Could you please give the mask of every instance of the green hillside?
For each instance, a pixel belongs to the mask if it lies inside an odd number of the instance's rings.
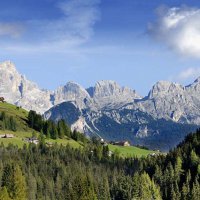
[[[15,120],[17,124],[18,128],[18,129],[28,131],[29,129],[27,125],[27,121],[28,113],[27,111],[14,105],[7,103],[0,103],[0,113],[6,112],[5,113],[6,115],[14,117]]]
[[[9,143],[11,143],[18,146],[18,147],[22,148],[24,144],[28,144],[29,143],[24,141],[25,138],[31,138],[34,132],[38,138],[40,133],[36,131],[28,126],[28,111],[25,110],[14,105],[7,103],[0,103],[0,114],[5,113],[7,117],[8,117],[12,116],[14,119],[16,123],[16,131],[9,130],[4,128],[2,128],[2,121],[0,121],[0,135],[7,134],[11,134],[15,136],[12,138],[0,138],[0,143],[3,143],[7,147]],[[109,150],[113,152],[118,152],[119,156],[124,157],[132,157],[134,156],[139,157],[146,156],[154,152],[154,151],[147,150],[139,148],[134,146],[126,147],[114,145],[109,145]],[[75,148],[83,147],[83,146],[82,142],[78,142],[73,139],[69,137],[66,136],[62,139],[59,138],[55,139],[45,139],[45,142],[53,144],[57,143],[59,145],[69,145]]]
[[[21,148],[25,144],[29,144],[23,140],[26,138],[28,138],[32,137],[33,131],[38,137],[39,135],[39,133],[33,129],[29,128],[28,123],[27,125],[28,115],[28,111],[25,110],[14,105],[7,103],[0,103],[0,113],[5,112],[5,113],[7,116],[11,116],[15,119],[17,126],[17,131],[13,131],[4,129],[5,130],[0,129],[0,135],[8,134],[12,134],[15,136],[12,138],[0,138],[0,143],[2,143],[6,146],[8,146],[9,143],[16,145]],[[66,145],[68,144],[75,148],[81,147],[81,144],[70,138],[67,137],[63,139],[58,139],[54,140],[50,139],[46,139],[45,142],[49,142],[53,144],[57,143],[58,144]]]
[[[137,157],[148,156],[148,155],[153,153],[157,153],[156,151],[148,150],[133,146],[123,146],[113,145],[109,144],[109,150],[113,151],[114,152],[118,152],[119,154],[119,156],[124,157]]]
[[[0,102],[0,112],[1,112],[5,111],[7,114],[15,116],[20,117],[23,119],[27,119],[28,113],[29,112],[25,110],[25,109],[17,107],[17,106],[7,103],[4,103]]]

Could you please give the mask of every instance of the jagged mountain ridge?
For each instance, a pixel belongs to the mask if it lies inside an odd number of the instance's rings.
[[[84,88],[80,85],[74,82],[68,82],[66,85],[58,87],[55,91],[50,91],[41,89],[34,83],[28,80],[16,70],[15,66],[12,62],[7,61],[0,64],[0,95],[4,97],[8,102],[21,106],[28,110],[35,110],[40,113],[43,113],[52,107],[61,103],[69,101],[74,101],[77,106],[82,109],[85,108],[100,109],[107,106],[114,107],[117,105],[120,106],[132,101],[136,98],[142,98],[134,91],[129,88],[125,87],[120,87],[116,82],[112,81],[101,81],[97,82],[96,86],[89,88],[93,90],[93,94],[90,93],[89,90]]]
[[[192,126],[200,124],[200,78],[194,81],[191,85],[185,86],[175,83],[164,81],[157,82],[152,88],[146,97],[141,97],[136,91],[126,87],[120,87],[115,81],[98,81],[94,87],[86,89],[74,82],[69,82],[65,85],[58,88],[54,91],[42,90],[34,83],[28,80],[18,72],[12,62],[7,61],[0,64],[0,96],[2,96],[9,102],[23,107],[28,110],[35,110],[40,113],[44,113],[44,117],[56,120],[63,118],[74,128],[84,132],[89,135],[92,133],[100,134],[117,132],[119,134],[118,130],[123,131],[123,127],[127,134],[132,134],[137,138],[149,138],[156,135],[162,135],[162,128],[149,125],[150,121],[154,123],[159,120],[164,120],[164,125],[169,122],[179,124],[188,124]],[[70,106],[70,113],[75,108],[75,117],[65,114]],[[67,105],[63,104],[67,101]],[[110,124],[105,121],[110,121]]]
[[[142,98],[136,91],[126,87],[121,87],[114,81],[98,81],[95,86],[87,89],[84,88],[80,85],[74,82],[68,82],[65,86],[61,86],[54,91],[42,90],[34,83],[26,79],[26,77],[20,74],[16,69],[13,63],[9,61],[7,61],[0,64],[0,95],[4,97],[9,102],[17,105],[22,106],[28,110],[32,109],[43,114],[45,112],[54,106],[63,102],[72,101],[81,109],[88,109],[96,111],[104,109],[117,109],[124,107],[127,109],[138,109],[151,115],[155,118],[162,118],[182,123],[200,124],[200,77],[188,86],[183,86],[177,83],[173,83],[165,81],[160,81],[155,84],[150,91],[147,97]]]
[[[42,90],[34,83],[26,79],[26,77],[20,74],[16,69],[13,63],[9,61],[0,64],[0,95],[5,98],[5,100],[11,103],[19,106],[23,106],[25,109],[30,110],[32,109],[41,112],[45,112],[45,111],[53,106],[50,100],[50,92],[46,90]]]

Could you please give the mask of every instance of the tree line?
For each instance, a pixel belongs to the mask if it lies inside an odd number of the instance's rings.
[[[70,126],[62,119],[57,122],[55,122],[51,120],[44,120],[42,116],[34,111],[30,110],[28,116],[28,124],[30,128],[34,129],[44,135],[47,139],[51,138],[52,139],[56,139],[60,138],[62,139],[66,136],[75,140],[78,141],[86,142],[87,138],[86,140],[85,136],[81,133],[75,130],[73,131],[72,132]]]
[[[7,115],[5,112],[1,112],[0,115],[0,129],[3,130],[7,130],[16,131],[17,129],[17,123],[14,117],[12,116]]]
[[[120,200],[130,200],[134,199],[139,200],[156,199],[173,200],[186,200],[190,199],[194,200],[198,200],[200,196],[200,181],[199,177],[200,173],[200,129],[196,133],[188,135],[183,142],[165,156],[165,155],[150,156],[146,158],[128,158],[124,159],[120,157],[115,153],[111,156],[108,155],[109,149],[101,144],[96,140],[91,141],[81,149],[75,149],[69,146],[59,146],[55,144],[53,147],[48,147],[41,141],[39,145],[29,144],[29,146],[25,145],[22,149],[18,149],[16,146],[10,145],[8,147],[0,146],[1,157],[0,166],[0,200],[4,199],[28,199],[33,200],[37,199],[74,200],[96,200],[94,199],[107,200],[111,199]]]
[[[159,155],[140,158],[121,158],[116,151],[110,156],[108,146],[102,145],[99,140],[94,138],[90,140],[86,139],[84,135],[75,131],[71,132],[69,126],[62,120],[55,122],[45,120],[39,115],[33,111],[29,111],[28,123],[31,128],[41,132],[41,136],[45,135],[45,137],[55,138],[71,137],[76,140],[85,141],[81,149],[75,149],[69,145],[65,146],[55,144],[51,147],[46,146],[42,136],[39,145],[29,144],[20,149],[12,144],[5,148],[3,144],[0,145],[0,200],[21,200],[26,199],[33,200],[37,199],[74,200],[96,200],[94,199],[107,200],[111,199],[118,200],[130,200],[134,199],[139,200],[155,199],[174,200],[199,200],[200,196],[200,129],[193,134],[189,134],[184,141],[166,155]]]

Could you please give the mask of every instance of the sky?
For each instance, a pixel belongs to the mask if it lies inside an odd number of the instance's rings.
[[[69,81],[77,82],[86,88],[92,86],[99,80],[114,80],[122,86],[127,86],[135,90],[143,96],[147,95],[153,84],[160,80],[164,80],[176,82],[186,85],[194,81],[200,74],[200,2],[197,0],[156,0],[152,1],[146,0],[0,0],[0,62],[7,60],[13,61],[20,73],[25,74],[27,78],[35,82],[42,88],[53,90]]]

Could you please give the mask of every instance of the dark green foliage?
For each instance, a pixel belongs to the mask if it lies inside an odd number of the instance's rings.
[[[8,164],[6,164],[3,169],[2,183],[1,187],[3,187],[4,188],[2,192],[5,196],[7,191],[8,194],[11,199],[20,200],[27,200],[26,187],[25,177],[24,177],[20,168],[18,164],[10,163]]]
[[[51,120],[44,120],[41,115],[36,113],[36,112],[31,110],[29,113],[28,118],[28,123],[29,127],[36,130],[37,131],[42,132],[45,136],[46,134],[46,138],[58,139],[59,138],[64,139],[62,138],[68,137],[72,138],[77,141],[80,141],[84,143],[88,141],[87,140],[83,134],[78,132],[75,129],[72,133],[70,127],[68,126],[64,120],[62,120],[62,119],[57,122],[55,122]]]
[[[31,110],[28,115],[28,121],[30,128],[34,129],[38,131],[41,131],[43,124],[43,120],[41,115],[36,113],[35,111]]]
[[[71,132],[70,129],[66,124],[64,120],[60,120],[60,122],[59,120],[57,126],[59,138],[64,138],[65,135],[69,137],[71,136]]]
[[[166,155],[149,156],[146,158],[128,158],[124,159],[119,157],[117,152],[113,152],[113,156],[110,156],[108,146],[101,145],[100,141],[94,138],[90,141],[85,138],[84,135],[75,131],[71,132],[64,121],[55,122],[42,120],[40,139],[40,145],[31,144],[20,149],[10,144],[7,148],[0,146],[1,157],[0,168],[0,198],[9,199],[29,199],[33,200],[38,199],[67,200],[96,200],[94,199],[105,200],[113,199],[116,200],[133,200],[161,199],[168,200],[173,199],[177,200],[188,199],[195,200],[199,199],[200,193],[199,185],[200,181],[199,177],[200,169],[200,129],[194,134],[189,134],[182,143]],[[55,145],[51,147],[46,146],[44,140],[44,135],[49,135],[54,138],[69,136],[78,141],[80,141],[84,144],[82,149],[74,149],[69,146],[61,146]]]
[[[1,114],[0,112],[0,129],[3,130],[7,130],[16,131],[17,129],[17,123],[13,116],[8,116],[4,113],[6,112],[2,112]]]

